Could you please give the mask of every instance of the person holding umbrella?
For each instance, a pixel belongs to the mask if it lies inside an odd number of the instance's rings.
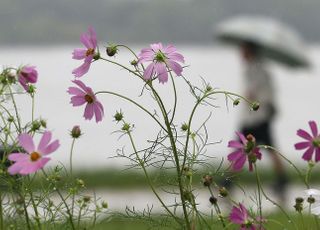
[[[270,72],[266,69],[265,60],[267,58],[283,64],[292,68],[301,67],[305,68],[309,66],[309,61],[302,52],[303,48],[299,37],[292,29],[285,25],[270,18],[245,16],[247,17],[237,17],[218,24],[217,36],[221,41],[238,46],[240,49],[241,57],[244,64],[244,77],[245,83],[244,96],[250,100],[259,102],[260,106],[258,111],[251,111],[243,108],[240,120],[240,130],[245,136],[251,134],[255,137],[258,144],[274,146],[272,131],[272,124],[277,111],[275,104],[275,92]],[[284,203],[286,185],[288,181],[284,166],[280,157],[275,151],[268,151],[271,157],[274,169],[276,173],[276,181],[273,187]],[[229,181],[224,185],[230,186]]]

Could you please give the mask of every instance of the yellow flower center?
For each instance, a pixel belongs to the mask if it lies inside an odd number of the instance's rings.
[[[86,94],[85,97],[84,97],[86,101],[90,104],[94,102],[94,100],[92,96],[88,94]]]
[[[37,152],[32,152],[30,155],[31,162],[32,160],[33,162],[39,160],[37,159],[41,158],[41,155]]]
[[[86,56],[93,55],[94,53],[94,49],[93,48],[89,48],[86,52]]]

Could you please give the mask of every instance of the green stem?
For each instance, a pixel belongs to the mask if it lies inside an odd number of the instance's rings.
[[[259,217],[260,215],[259,221],[260,219],[259,224],[259,229],[262,229],[262,207],[261,194],[261,190],[259,178],[257,167],[258,166],[254,163],[255,172],[257,184],[258,190],[258,199]]]
[[[109,91],[99,91],[95,93],[96,95],[101,94],[109,94],[119,97],[128,101],[132,103],[141,109],[149,115],[152,119],[156,121],[161,128],[166,132],[167,132],[166,128],[162,125],[154,115],[138,103],[131,99],[127,97],[120,94]]]
[[[223,218],[220,207],[219,206],[217,203],[212,204],[214,205],[215,210],[218,217],[218,219],[221,223],[224,229],[226,229],[226,225]],[[215,197],[212,190],[210,186],[208,186],[208,190],[209,190],[211,196],[214,197]]]
[[[172,115],[170,121],[170,125],[171,125],[174,119],[175,113],[176,113],[177,101],[177,93],[174,79],[172,75],[172,71],[169,70],[168,65],[167,68],[168,68],[171,79],[174,92],[174,103]]]
[[[181,224],[181,222],[170,210],[165,204],[155,189],[149,177],[149,175],[145,167],[144,163],[140,157],[139,158],[138,152],[133,139],[132,135],[130,131],[127,132],[128,135],[132,146],[135,154],[137,158],[147,180],[148,184],[155,195],[161,204],[166,210],[170,215],[171,216],[180,224]]]
[[[16,104],[15,100],[11,87],[9,87],[9,89],[12,100],[14,107],[15,112],[18,124],[18,132],[21,133],[22,131],[21,127],[20,118],[18,112],[17,104]]]
[[[0,226],[1,230],[5,229],[4,228],[3,217],[3,204],[2,199],[3,201],[2,192],[0,188]]]
[[[287,158],[279,151],[275,148],[271,146],[265,145],[260,145],[256,147],[258,147],[272,150],[276,153],[280,155],[284,160],[288,162],[290,166],[292,166],[300,177],[302,181],[303,181],[307,188],[309,189],[310,187],[308,183],[308,181],[306,181],[306,179],[301,172],[295,165],[294,163]]]
[[[73,138],[70,151],[70,157],[69,161],[70,167],[70,174],[72,178],[73,176],[73,168],[72,159],[74,147],[75,142],[76,138]]]
[[[60,192],[58,188],[56,188],[56,190],[58,194],[65,206],[69,217],[69,221],[73,230],[74,230],[76,229],[74,225],[73,220],[72,213],[71,213],[67,203],[66,202],[64,198]]]
[[[288,223],[289,222],[293,225],[296,230],[297,228],[296,224],[295,224],[287,213],[281,205],[280,205],[276,202],[271,199],[265,192],[262,186],[261,181],[259,175],[259,174],[260,173],[256,172],[257,178],[257,183],[259,184],[260,188],[261,191],[265,198],[269,201],[274,205],[277,206],[286,217],[288,219]],[[258,170],[259,169],[255,168],[256,171],[258,171]]]

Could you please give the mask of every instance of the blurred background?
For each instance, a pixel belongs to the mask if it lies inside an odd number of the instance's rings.
[[[317,26],[320,21],[320,0],[314,0],[167,0],[65,0],[1,0],[0,5],[0,63],[4,66],[29,64],[36,65],[39,73],[39,81],[37,85],[36,116],[46,119],[49,127],[60,140],[62,145],[58,152],[53,155],[51,165],[61,162],[68,167],[71,141],[69,132],[75,124],[80,126],[84,134],[76,144],[74,158],[74,169],[94,185],[110,190],[126,185],[137,187],[144,184],[136,171],[131,173],[120,171],[128,163],[125,159],[112,158],[120,148],[131,151],[128,141],[111,132],[120,129],[113,120],[113,114],[120,109],[124,111],[127,121],[136,125],[135,136],[141,148],[145,145],[146,138],[156,134],[150,126],[154,125],[151,120],[144,119],[139,111],[119,99],[101,95],[100,99],[105,107],[105,117],[102,123],[84,121],[82,108],[73,108],[69,103],[70,99],[66,92],[73,78],[71,71],[81,63],[71,58],[72,49],[83,46],[79,40],[80,34],[86,31],[89,25],[96,29],[101,53],[109,43],[127,44],[137,52],[151,43],[158,42],[174,44],[185,57],[187,67],[184,75],[195,84],[202,84],[201,76],[214,87],[242,94],[244,87],[242,62],[237,48],[222,45],[215,38],[216,27],[220,22],[237,15],[262,15],[274,18],[290,25],[300,34],[305,44],[304,53],[311,61],[311,68],[298,70],[285,67],[274,62],[267,63],[274,82],[278,112],[273,125],[273,135],[276,147],[285,155],[302,168],[307,164],[301,159],[302,152],[295,151],[293,144],[300,140],[296,135],[297,129],[302,128],[308,129],[308,120],[320,121],[319,93],[320,77],[320,31]],[[137,99],[144,85],[129,76],[127,72],[109,64],[99,62],[93,64],[88,74],[80,78],[95,90],[105,90],[116,91]],[[225,98],[221,96],[216,102],[220,109],[215,109],[207,127],[212,141],[219,142],[208,150],[208,154],[219,159],[230,152],[227,147],[227,142],[235,137],[234,133],[238,128],[239,109],[231,104],[226,107]],[[139,189],[135,201],[133,192],[129,200],[110,192],[106,196],[115,200],[109,207],[121,209],[130,204],[143,208],[148,202],[144,200],[154,201],[152,195],[146,194],[143,200]],[[194,99],[188,96],[188,88],[179,90],[184,99],[179,102],[177,125],[182,124],[187,118],[185,114],[190,112]],[[29,97],[23,97],[19,102],[24,121],[31,117]],[[133,56],[121,49],[115,60],[128,65]],[[273,177],[270,168],[270,160],[267,156],[262,165],[269,176],[269,182]],[[160,85],[159,90],[165,94],[169,104],[172,94],[166,92],[166,86]],[[198,125],[209,115],[199,113]],[[144,103],[149,103],[148,97],[138,99]],[[177,86],[186,87],[181,80]],[[211,208],[206,203],[204,208]],[[208,197],[204,196],[204,204]]]

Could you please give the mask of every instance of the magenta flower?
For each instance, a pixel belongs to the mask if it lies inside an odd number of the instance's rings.
[[[24,66],[19,70],[18,71],[18,80],[19,82],[26,91],[28,91],[29,87],[29,84],[35,83],[37,82],[38,74],[38,73],[35,66]]]
[[[92,61],[94,57],[97,46],[97,43],[96,34],[93,28],[89,27],[88,29],[88,33],[85,33],[81,35],[80,40],[82,43],[86,48],[80,48],[74,49],[73,54],[73,59],[80,60],[84,59],[84,63],[80,66],[72,71],[72,72],[75,76],[76,77],[80,77],[87,73],[90,67]]]
[[[236,224],[240,225],[240,230],[246,230],[248,229],[255,230],[257,229],[255,225],[254,224],[254,220],[250,217],[246,208],[240,203],[239,202],[239,207],[233,206],[232,210],[229,216],[230,221]]]
[[[163,47],[162,43],[156,43],[149,46],[152,48],[146,48],[142,49],[139,55],[139,63],[147,62],[151,62],[147,67],[144,72],[143,78],[147,80],[154,76],[158,77],[160,83],[164,83],[168,81],[168,75],[167,68],[173,70],[177,76],[181,76],[182,70],[182,66],[178,62],[184,63],[184,58],[181,54],[177,52],[177,49],[173,45],[169,45],[165,47]]]
[[[307,133],[305,130],[299,129],[296,134],[306,140],[295,144],[295,149],[299,150],[304,149],[306,149],[302,157],[304,160],[309,161],[311,160],[314,152],[315,152],[315,160],[317,163],[320,159],[320,133],[318,133],[318,130],[317,125],[315,121],[309,121],[309,125],[311,130],[311,134]]]
[[[78,80],[74,80],[73,83],[74,83],[79,87],[69,87],[67,92],[71,95],[75,95],[71,97],[71,104],[74,106],[80,106],[86,103],[87,103],[85,109],[84,116],[86,120],[90,120],[92,119],[94,115],[97,123],[102,120],[102,118],[104,114],[104,110],[102,105],[97,99],[94,93],[90,87],[88,87],[82,82]]]
[[[230,140],[227,147],[236,148],[236,150],[228,155],[228,159],[231,163],[232,161],[232,166],[233,170],[238,171],[242,169],[247,159],[248,159],[249,165],[249,171],[253,171],[253,163],[255,163],[257,159],[261,159],[262,155],[259,149],[256,145],[255,139],[250,133],[246,138],[242,133],[236,132],[240,139],[240,141],[236,140]]]
[[[20,134],[18,138],[19,144],[28,154],[24,153],[13,153],[8,156],[8,159],[15,162],[13,165],[8,168],[8,172],[12,175],[16,174],[27,175],[35,172],[43,168],[50,159],[45,156],[55,151],[60,145],[58,139],[50,143],[52,136],[51,131],[45,131],[41,139],[37,148],[35,148],[34,142],[31,135],[26,133]]]

